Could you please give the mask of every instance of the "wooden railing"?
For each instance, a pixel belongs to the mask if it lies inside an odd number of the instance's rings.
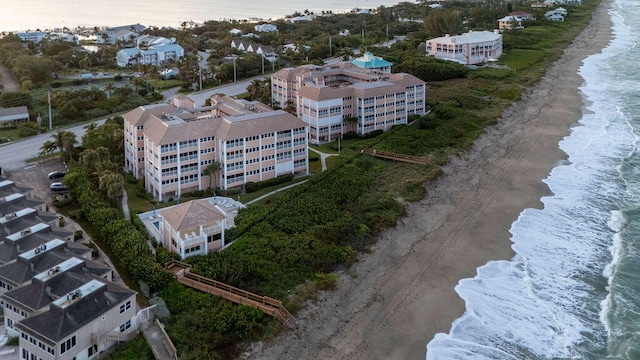
[[[232,286],[200,275],[189,272],[190,265],[176,260],[172,261],[165,266],[175,274],[179,282],[185,285],[239,304],[250,306],[258,309],[275,318],[287,327],[292,327],[296,325],[296,320],[284,306],[280,300],[258,295]]]
[[[368,148],[364,148],[361,152],[368,155],[375,157],[397,161],[417,164],[428,165],[436,165],[430,158],[426,157],[421,157],[402,154],[385,151],[374,149]]]

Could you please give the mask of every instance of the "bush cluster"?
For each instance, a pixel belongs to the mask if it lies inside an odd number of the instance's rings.
[[[82,164],[74,164],[65,178],[65,183],[69,186],[71,194],[79,203],[83,216],[99,231],[98,236],[108,247],[118,264],[132,277],[137,280],[141,280],[147,283],[151,289],[159,290],[166,286],[173,276],[157,263],[147,243],[147,238],[131,223],[122,218],[121,214],[97,188],[90,178],[90,172]]]

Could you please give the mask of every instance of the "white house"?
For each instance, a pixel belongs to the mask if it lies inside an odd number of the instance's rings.
[[[557,21],[561,22],[564,21],[564,17],[568,14],[566,9],[560,7],[550,11],[546,12],[545,15],[546,18],[551,21]]]
[[[545,14],[545,16],[548,20],[553,21],[563,22],[564,20],[564,16],[555,13],[549,12]]]
[[[231,33],[233,35],[243,35],[243,31],[239,29],[235,28],[233,29],[232,29],[228,32]]]
[[[490,60],[499,58],[502,54],[502,36],[497,29],[492,32],[487,31],[471,32],[455,36],[446,35],[442,37],[431,39],[426,41],[426,51],[428,56],[433,56],[439,59],[455,61],[467,65],[482,63]]]
[[[146,27],[142,25],[138,24],[129,25],[108,28],[101,31],[97,34],[96,42],[100,44],[115,44],[118,40],[123,41],[127,41],[136,38]]]
[[[161,66],[169,62],[175,62],[184,56],[184,49],[178,44],[174,43],[175,39],[168,39],[160,37],[154,37],[145,35],[136,40],[136,48],[129,48],[121,49],[116,55],[117,65],[123,67],[140,64],[148,64],[156,66]]]
[[[272,24],[260,24],[254,26],[254,30],[258,32],[273,32],[277,33],[278,31],[278,27]]]
[[[47,33],[45,32],[37,31],[33,32],[29,31],[30,32],[20,32],[16,34],[22,41],[29,42],[39,43],[39,42],[46,37]]]

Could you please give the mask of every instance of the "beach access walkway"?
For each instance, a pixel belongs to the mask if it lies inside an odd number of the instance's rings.
[[[165,265],[176,277],[178,281],[184,285],[222,298],[238,304],[254,307],[275,318],[279,321],[286,327],[295,327],[297,322],[296,320],[283,305],[281,301],[269,297],[257,295],[247,291],[190,272],[190,265],[181,261],[173,260]]]
[[[380,158],[397,161],[417,164],[428,165],[436,165],[430,158],[426,157],[421,157],[408,155],[397,153],[368,148],[364,148],[361,152],[368,155],[375,157]]]

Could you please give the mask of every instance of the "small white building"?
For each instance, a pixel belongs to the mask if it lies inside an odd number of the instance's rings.
[[[254,26],[254,30],[257,32],[272,32],[277,33],[278,31],[278,29],[276,25],[270,24],[264,23],[266,24],[259,24]]]
[[[145,213],[138,215],[151,235],[168,250],[175,252],[183,259],[190,256],[199,255],[205,255],[210,252],[222,250],[228,246],[225,240],[225,231],[234,225],[233,221],[239,209],[244,208],[243,204],[230,198],[222,197],[211,197],[213,198],[194,200],[159,210]]]
[[[29,31],[27,32],[20,32],[16,34],[22,41],[29,42],[39,43],[40,42],[47,36],[46,32],[37,31],[33,32]]]

